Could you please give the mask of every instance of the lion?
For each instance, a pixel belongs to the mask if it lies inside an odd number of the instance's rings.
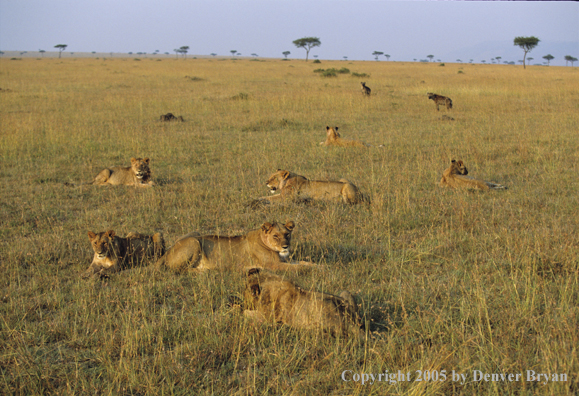
[[[184,120],[182,116],[177,116],[179,117],[174,116],[172,113],[168,113],[160,116],[160,120],[163,121],[179,121],[184,122]]]
[[[320,292],[305,290],[294,283],[275,274],[257,268],[253,268],[248,271],[243,296],[243,315],[258,322],[281,323],[295,328],[308,329],[320,329],[334,336],[344,336],[353,335],[359,337],[363,336],[358,315],[358,307],[352,295],[347,291],[343,291],[338,296]]]
[[[94,252],[93,260],[87,271],[80,275],[85,278],[93,276],[106,277],[113,273],[142,264],[147,258],[151,258],[155,259],[161,257],[165,252],[165,247],[163,235],[160,232],[153,235],[147,235],[131,232],[124,238],[118,237],[113,229],[96,234],[92,231],[88,231],[88,236]]]
[[[369,202],[369,199],[362,194],[354,184],[343,178],[338,181],[312,181],[303,176],[284,170],[279,169],[269,177],[266,184],[272,194],[275,194],[279,190],[279,194],[260,198],[256,201],[263,202],[274,202],[282,200],[291,199],[299,201],[320,200],[340,200],[344,203],[351,204],[357,204],[363,202]]]
[[[452,106],[452,101],[450,98],[432,93],[427,93],[429,99],[431,99],[435,102],[437,111],[439,111],[439,106],[441,105],[445,106],[447,110],[448,110],[452,109],[453,105]]]
[[[95,177],[93,181],[85,184],[102,185],[129,185],[141,187],[150,187],[156,184],[151,180],[151,171],[149,166],[150,158],[131,158],[131,167],[126,167],[118,166],[104,169]]]
[[[347,139],[343,139],[338,132],[338,127],[330,128],[332,127],[326,126],[326,139],[324,142],[320,142],[320,145],[327,146],[352,147],[369,147],[371,146],[361,141],[351,140]]]
[[[507,187],[496,183],[479,180],[465,176],[468,175],[468,171],[462,160],[457,161],[453,159],[449,168],[444,171],[440,183],[440,187],[459,188],[468,188],[484,190],[495,189],[507,189]]]
[[[296,224],[291,220],[284,224],[273,221],[264,223],[260,228],[238,236],[218,236],[214,235],[200,236],[196,234],[189,234],[182,237],[156,262],[155,268],[159,270],[164,267],[179,272],[186,271],[196,273],[214,269],[231,269],[264,268],[272,270],[290,270],[295,271],[306,270],[317,266],[310,262],[287,262],[290,254],[291,234]]]
[[[361,87],[362,93],[366,96],[370,96],[371,94],[371,89],[368,87],[367,87],[365,82],[361,82]]]

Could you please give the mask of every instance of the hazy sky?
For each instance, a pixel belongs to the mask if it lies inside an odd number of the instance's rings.
[[[213,52],[226,56],[234,49],[246,56],[256,53],[264,57],[283,57],[282,51],[291,51],[290,58],[305,58],[305,50],[296,48],[291,41],[306,36],[320,37],[322,45],[311,51],[322,59],[372,60],[374,50],[392,55],[390,60],[406,61],[425,58],[430,54],[443,61],[452,62],[458,59],[490,62],[491,57],[502,56],[503,60],[521,60],[523,51],[512,44],[515,36],[535,36],[541,39],[539,46],[530,53],[536,64],[547,53],[556,57],[551,64],[564,65],[564,55],[579,57],[579,2],[555,2],[491,1],[487,2],[351,0],[263,0],[27,0],[0,0],[0,50],[7,51],[53,51],[56,44],[68,44],[67,52],[172,52],[174,48],[188,45],[190,55],[208,55]]]

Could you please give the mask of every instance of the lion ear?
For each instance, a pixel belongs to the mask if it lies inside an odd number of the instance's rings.
[[[144,158],[144,162],[148,164],[149,162],[149,158],[147,157],[148,158]]]
[[[106,233],[106,234],[109,238],[113,238],[115,235],[115,231],[113,230],[108,230]]]
[[[338,130],[338,127],[336,127],[338,126],[334,127],[334,129],[337,133]]]
[[[283,171],[282,176],[284,180],[288,178],[289,178],[290,174],[290,172],[288,171]]]
[[[267,222],[263,223],[263,224],[261,228],[263,231],[267,232],[274,226],[271,223]]]
[[[451,163],[455,163],[456,161],[457,160],[453,159],[452,158]]]
[[[137,159],[133,157],[131,159],[131,163],[133,163],[137,161]]]
[[[328,126],[326,126],[326,130],[329,130],[331,128]]]
[[[290,231],[294,230],[295,224],[292,220],[288,221],[285,225],[286,228]]]
[[[96,236],[96,234],[94,232],[90,231],[88,231],[88,234],[89,240],[93,240]]]

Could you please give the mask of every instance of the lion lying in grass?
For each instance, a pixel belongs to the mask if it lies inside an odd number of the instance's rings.
[[[127,185],[143,187],[150,187],[155,184],[150,180],[151,176],[151,171],[149,165],[149,158],[131,158],[131,167],[126,167],[118,166],[104,169],[97,175],[91,184],[96,185]]]
[[[320,145],[327,146],[352,147],[369,147],[371,146],[361,141],[343,139],[338,132],[338,127],[332,128],[328,126],[326,128],[326,139],[324,142],[320,142]]]
[[[164,267],[177,271],[201,272],[206,270],[232,268],[230,269],[264,268],[272,270],[290,270],[295,271],[304,270],[317,266],[311,262],[288,263],[287,260],[290,254],[291,233],[296,225],[292,220],[284,224],[274,222],[265,222],[259,229],[253,230],[244,235],[230,237],[213,235],[201,236],[190,234],[181,238],[154,264],[157,269]]]
[[[89,231],[88,236],[94,252],[93,260],[87,271],[80,275],[85,278],[93,276],[105,277],[113,273],[118,272],[124,269],[140,265],[148,258],[156,259],[164,254],[165,247],[163,237],[161,233],[157,233],[153,235],[147,235],[131,232],[124,238],[118,237],[113,230],[97,233]]]
[[[495,189],[508,189],[506,187],[496,183],[473,179],[472,177],[467,177],[468,171],[462,160],[457,161],[453,159],[449,168],[444,171],[440,183],[440,187],[459,188],[467,188],[484,190]]]
[[[275,194],[278,190],[280,194],[259,198],[256,202],[275,202],[288,199],[300,201],[317,200],[339,200],[348,204],[355,204],[369,201],[358,189],[354,184],[345,179],[341,179],[338,181],[312,181],[303,176],[295,174],[285,170],[279,169],[269,177],[266,184],[272,194]]]
[[[244,292],[244,315],[259,322],[280,323],[297,328],[308,329],[321,329],[335,336],[341,335],[345,336],[350,335],[359,336],[363,335],[359,324],[358,309],[353,297],[349,292],[345,291],[338,296],[319,292],[305,290],[283,277],[255,268],[248,270]]]

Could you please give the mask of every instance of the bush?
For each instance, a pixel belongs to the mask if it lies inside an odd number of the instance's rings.
[[[370,77],[370,75],[365,73],[359,73],[355,72],[350,75],[353,77],[362,77],[362,78],[366,77]]]
[[[317,59],[312,62],[314,63],[319,63],[317,64],[321,63],[321,61]]]
[[[440,66],[445,66],[445,63],[441,63],[441,64],[438,65]]]
[[[321,75],[323,76],[321,77],[335,77],[337,76],[336,71],[335,69],[330,69],[323,71]]]
[[[247,93],[244,93],[242,92],[230,98],[233,100],[247,100],[249,96]]]

